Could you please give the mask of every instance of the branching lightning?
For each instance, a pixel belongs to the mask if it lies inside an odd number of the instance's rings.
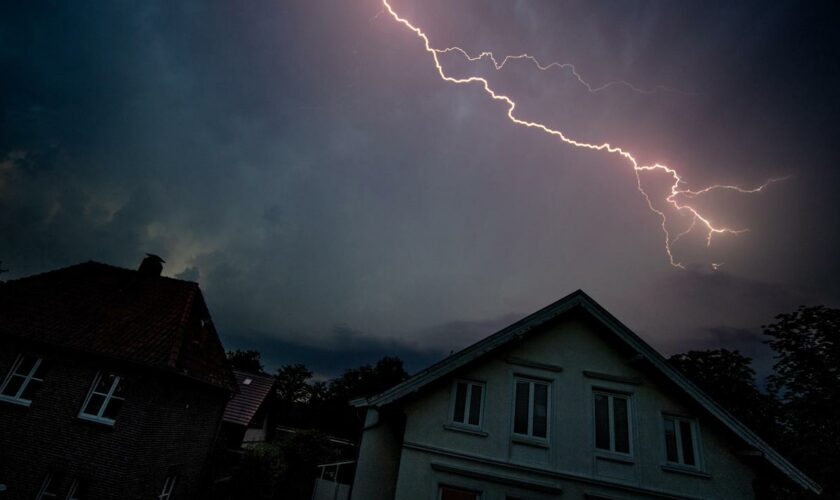
[[[597,87],[586,81],[578,71],[574,64],[554,62],[546,64],[541,62],[534,56],[528,54],[508,55],[502,58],[500,62],[492,52],[485,51],[476,56],[471,55],[460,47],[450,47],[443,49],[433,49],[438,54],[453,52],[459,53],[470,62],[478,62],[485,58],[491,61],[496,70],[502,70],[508,61],[523,60],[528,61],[541,71],[547,71],[555,68],[568,71],[589,93],[596,93],[617,86],[622,86],[641,94],[653,94],[659,92],[669,92],[687,95],[694,95],[694,93],[680,90],[661,85],[648,89],[643,89],[623,80],[610,81]]]
[[[515,124],[535,129],[558,138],[564,143],[571,146],[610,153],[622,157],[632,166],[637,183],[637,188],[645,200],[650,210],[659,216],[665,241],[665,249],[671,266],[686,268],[674,255],[672,248],[675,243],[699,227],[704,231],[707,246],[711,245],[713,236],[726,234],[735,235],[743,233],[749,229],[736,229],[717,225],[697,207],[689,205],[687,201],[715,191],[732,191],[742,194],[752,194],[761,192],[770,185],[786,178],[773,178],[754,188],[745,188],[733,185],[714,185],[695,190],[687,189],[687,184],[677,170],[663,164],[641,165],[629,151],[606,142],[599,144],[585,142],[569,137],[562,131],[541,123],[521,118],[516,115],[516,102],[510,97],[494,90],[487,79],[479,76],[457,77],[446,74],[440,59],[441,54],[456,53],[473,62],[488,58],[497,70],[501,70],[508,61],[523,59],[530,61],[542,72],[554,68],[566,69],[590,92],[595,93],[617,85],[625,86],[636,92],[651,93],[660,90],[684,93],[663,87],[645,90],[623,81],[612,82],[596,87],[585,81],[572,64],[564,63],[543,64],[536,58],[527,54],[508,56],[500,59],[490,52],[483,52],[475,57],[460,47],[435,48],[425,33],[395,11],[388,0],[382,0],[383,10],[379,13],[387,13],[391,18],[411,31],[422,41],[426,52],[430,54],[439,77],[445,82],[462,85],[478,85],[491,99],[504,103],[507,108],[506,117]],[[677,211],[691,218],[690,226],[673,236],[668,228],[668,218],[664,211],[656,208],[650,196],[642,186],[642,172],[659,172],[671,177],[670,193],[662,200]],[[711,263],[712,268],[717,270],[723,263]]]

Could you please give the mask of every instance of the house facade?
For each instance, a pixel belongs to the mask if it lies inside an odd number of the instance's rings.
[[[235,387],[223,350],[197,284],[158,276],[160,266],[134,271],[91,262],[0,284],[0,458],[0,499],[67,499],[154,498],[163,500],[200,497],[206,462],[217,435],[224,407]]]
[[[755,499],[757,482],[770,474],[786,478],[793,485],[819,493],[819,487],[670,366],[661,356],[585,294],[580,291],[455,354],[380,395],[353,403],[367,412],[352,495],[353,500],[398,499],[449,500],[633,499],[650,498],[683,499]]]

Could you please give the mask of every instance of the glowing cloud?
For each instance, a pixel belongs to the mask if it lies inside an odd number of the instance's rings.
[[[595,93],[613,86],[624,86],[638,93],[650,93],[661,91],[688,93],[661,86],[645,90],[624,81],[614,81],[596,87],[585,81],[573,65],[566,63],[556,63],[544,64],[531,55],[523,54],[499,58],[490,52],[483,52],[476,57],[459,47],[434,48],[427,34],[395,11],[388,0],[382,0],[383,10],[373,18],[385,12],[395,21],[413,32],[422,42],[426,52],[430,54],[439,77],[446,82],[455,84],[478,85],[491,99],[503,102],[507,108],[506,117],[515,124],[534,129],[556,137],[564,143],[575,147],[605,152],[623,157],[633,169],[637,182],[637,188],[646,201],[649,209],[660,217],[662,230],[665,236],[665,248],[670,264],[683,269],[683,264],[675,258],[672,248],[676,242],[699,227],[704,232],[707,246],[711,244],[713,236],[717,234],[737,235],[749,230],[737,229],[717,225],[698,207],[688,204],[691,200],[714,191],[732,191],[742,194],[759,193],[769,185],[784,179],[771,179],[754,188],[744,188],[732,185],[713,185],[697,190],[687,189],[687,184],[677,170],[663,164],[641,165],[629,151],[609,143],[594,144],[571,138],[562,131],[541,123],[521,118],[516,115],[516,102],[510,97],[494,90],[487,79],[479,76],[454,77],[446,73],[440,60],[441,54],[456,53],[473,62],[488,58],[497,70],[501,70],[509,60],[526,59],[542,71],[557,68],[569,70],[574,78],[590,92]],[[671,178],[670,192],[662,201],[680,213],[690,216],[692,222],[685,230],[673,236],[668,229],[668,218],[665,212],[655,207],[651,197],[642,185],[641,172],[660,172]],[[712,262],[711,267],[716,270],[723,264]]]

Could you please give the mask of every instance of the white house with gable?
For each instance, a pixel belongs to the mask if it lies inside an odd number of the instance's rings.
[[[668,499],[755,499],[754,483],[769,474],[787,479],[792,486],[819,493],[820,487],[669,365],[663,357],[580,290],[424,370],[386,392],[352,403],[367,412],[351,499],[356,500],[541,500],[550,498],[608,500],[653,498]]]

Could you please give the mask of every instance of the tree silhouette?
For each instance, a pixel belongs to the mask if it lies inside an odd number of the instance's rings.
[[[776,410],[774,399],[758,390],[755,380],[755,372],[750,365],[752,360],[736,350],[714,349],[715,350],[692,351],[672,356],[668,361],[711,397],[766,440],[773,441],[777,433],[775,416]]]
[[[229,363],[232,368],[253,373],[264,374],[264,368],[261,362],[261,356],[258,350],[240,350],[238,349],[234,351],[227,351],[226,355]]]
[[[824,496],[830,498],[840,497],[840,392],[840,310],[818,306],[807,307],[802,306],[797,311],[776,316],[776,323],[764,327],[764,333],[772,338],[767,342],[776,353],[775,373],[769,377],[768,387],[780,402],[784,441],[789,454],[825,488]]]

